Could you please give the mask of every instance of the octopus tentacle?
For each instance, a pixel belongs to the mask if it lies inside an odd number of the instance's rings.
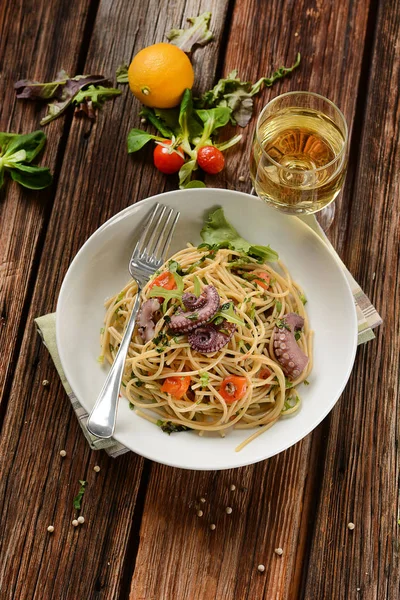
[[[236,330],[236,325],[225,320],[217,326],[213,324],[206,324],[197,328],[189,334],[188,339],[191,348],[203,354],[212,353],[218,351],[228,344]]]
[[[204,289],[199,299],[202,298],[201,303],[205,297],[205,303],[201,306],[195,309],[184,312],[185,311],[180,310],[174,315],[171,318],[169,327],[173,332],[186,333],[195,329],[200,325],[207,322],[215,315],[219,308],[220,300],[217,289],[211,285],[207,285]],[[186,298],[186,302],[188,302],[188,298]],[[192,296],[190,293],[188,296]]]
[[[273,335],[273,339],[274,353],[286,376],[291,379],[296,379],[302,372],[308,363],[308,358],[297,344],[294,334],[295,331],[301,330],[304,325],[304,319],[299,315],[295,313],[287,313],[282,320],[284,327],[275,327]]]
[[[155,324],[153,318],[154,313],[160,309],[160,302],[155,298],[150,298],[143,303],[139,312],[137,320],[138,331],[143,340],[147,342],[153,338],[155,330]]]
[[[207,297],[204,292],[198,297],[192,293],[185,293],[182,297],[182,301],[186,308],[191,311],[201,309],[207,302]]]

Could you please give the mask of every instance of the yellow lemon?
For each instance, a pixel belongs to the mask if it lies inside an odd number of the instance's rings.
[[[178,105],[186,88],[192,89],[194,78],[193,67],[188,57],[180,48],[168,43],[158,43],[143,49],[135,56],[128,70],[129,85],[134,95],[146,106],[161,108],[171,108]]]

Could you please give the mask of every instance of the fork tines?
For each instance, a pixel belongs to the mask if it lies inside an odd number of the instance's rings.
[[[138,258],[151,264],[160,262],[164,260],[170,244],[175,227],[180,215],[180,213],[169,207],[156,203],[146,223],[144,230],[135,247],[134,253]]]

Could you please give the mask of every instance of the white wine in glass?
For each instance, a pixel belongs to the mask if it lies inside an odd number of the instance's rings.
[[[343,115],[334,104],[322,96],[306,92],[292,92],[280,96],[271,101],[263,110],[258,119],[251,156],[251,176],[256,193],[267,203],[289,214],[304,214],[317,212],[325,208],[336,198],[342,187],[346,175],[348,138],[347,126]]]

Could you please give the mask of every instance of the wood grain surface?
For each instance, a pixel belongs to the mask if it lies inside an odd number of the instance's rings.
[[[339,252],[386,320],[376,340],[359,349],[355,370],[339,405],[317,430],[290,450],[257,465],[225,472],[189,472],[153,464],[132,453],[115,460],[89,449],[50,359],[35,332],[33,318],[54,310],[60,285],[72,258],[89,235],[105,220],[133,202],[178,186],[175,177],[167,178],[154,170],[149,149],[137,156],[127,156],[125,142],[128,129],[140,126],[139,105],[124,85],[122,96],[106,105],[95,124],[65,116],[46,127],[49,143],[41,161],[55,171],[55,186],[42,193],[25,193],[12,182],[0,191],[0,337],[0,526],[0,600],[122,600],[334,600],[341,599],[395,600],[399,597],[398,528],[398,474],[399,270],[399,45],[400,19],[398,2],[351,0],[270,0],[151,0],[145,3],[134,0],[30,1],[4,2],[0,11],[0,131],[29,131],[39,128],[41,108],[14,100],[13,81],[26,76],[49,80],[62,66],[71,72],[102,73],[113,78],[117,66],[148,44],[163,40],[165,31],[206,10],[211,10],[215,41],[192,55],[198,89],[204,90],[235,67],[243,79],[255,80],[302,54],[302,66],[289,78],[262,93],[255,103],[255,114],[273,96],[288,90],[307,89],[327,95],[341,107],[353,131],[348,178],[330,235]],[[240,147],[228,152],[225,175],[207,179],[208,185],[249,191],[248,158],[255,121],[245,131]],[[81,478],[89,481],[81,508],[86,524],[75,529],[70,523],[77,514],[72,505]],[[351,533],[346,526],[350,520],[357,526]],[[257,564],[265,564],[264,574],[257,571]],[[51,523],[55,533],[46,533]],[[282,547],[281,557],[273,550]]]
[[[399,272],[400,210],[399,186],[400,156],[399,140],[400,100],[400,4],[384,1],[379,7],[372,51],[366,108],[349,223],[350,237],[344,251],[345,261],[384,318],[384,325],[378,329],[376,341],[361,348],[350,382],[341,400],[332,412],[324,470],[323,486],[316,518],[305,598],[325,598],[374,600],[399,598],[400,585],[399,550],[399,403],[399,324],[400,287]],[[356,527],[351,532],[346,525],[353,521]]]

